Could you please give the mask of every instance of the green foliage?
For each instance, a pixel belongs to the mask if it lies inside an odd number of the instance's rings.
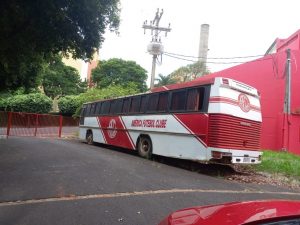
[[[2,50],[0,46],[0,89],[3,90],[10,90],[8,89],[14,90],[20,87],[24,87],[27,90],[31,88],[35,88],[39,85],[41,78],[41,73],[43,70],[44,57],[43,54],[29,55],[21,55],[16,49],[12,51],[13,55],[12,58],[4,59],[5,57],[2,56]],[[1,47],[1,40],[0,45]]]
[[[80,110],[83,103],[90,102],[98,100],[108,99],[135,94],[139,93],[137,91],[136,84],[132,83],[128,83],[127,87],[125,87],[118,85],[113,85],[106,87],[108,88],[98,89],[99,88],[90,89],[85,93],[80,94],[77,98],[79,102],[79,107],[72,113],[76,115],[74,116],[79,116]]]
[[[77,109],[78,108],[80,107],[82,103],[80,101],[78,96],[70,95],[68,96],[66,96],[59,99],[58,104],[59,109],[61,114],[68,115],[73,115]]]
[[[98,65],[92,72],[92,80],[96,83],[98,88],[104,88],[110,85],[120,85],[125,88],[130,83],[134,83],[140,93],[146,90],[146,84],[147,74],[146,70],[139,65],[132,61],[127,61],[120,59],[113,58],[106,61],[101,61]]]
[[[155,79],[156,80],[159,82],[156,84],[155,83],[155,87],[158,87],[170,84],[172,84],[176,83],[176,80],[171,77],[170,75],[166,76],[164,76],[161,74],[157,75],[160,77]]]
[[[6,111],[7,105],[8,103],[6,98],[0,97],[0,111]]]
[[[185,82],[193,80],[198,77],[200,77],[210,73],[202,62],[196,62],[192,64],[191,64],[181,67],[173,72],[169,75],[173,80],[176,80],[176,82]]]
[[[80,76],[77,70],[73,67],[67,66],[62,62],[62,56],[56,55],[51,62],[45,69],[43,73],[43,79],[42,83],[44,90],[45,94],[53,99],[58,96],[73,95],[81,93],[85,91],[87,86],[86,82],[81,82]]]
[[[119,23],[119,0],[78,0],[74,1],[64,0],[30,1],[11,0],[9,1],[1,1],[0,14],[0,80],[0,89],[15,89],[23,85],[26,89],[30,87],[36,87],[39,82],[39,75],[43,69],[43,62],[48,61],[52,54],[56,54],[61,52],[65,55],[71,53],[74,58],[91,59],[95,49],[98,49],[104,40],[103,36],[107,27],[112,31],[118,29]]]
[[[261,164],[256,166],[257,170],[269,172],[275,174],[273,173],[281,174],[289,176],[295,176],[299,178],[300,178],[300,156],[295,155],[290,153],[284,152],[264,151],[263,154],[262,158],[262,162]]]
[[[43,94],[39,93],[33,93],[29,94],[26,94],[16,95],[6,98],[2,98],[0,101],[0,108],[3,110],[7,111],[22,112],[43,113],[47,113],[51,110],[52,106],[52,100],[48,97]]]

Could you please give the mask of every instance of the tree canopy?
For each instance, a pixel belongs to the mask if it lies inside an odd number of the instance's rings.
[[[104,39],[103,35],[107,26],[112,30],[117,30],[119,23],[119,0],[78,0],[74,1],[64,0],[31,1],[17,0],[3,0],[0,4],[0,80],[0,88],[16,88],[20,86],[31,87],[36,85],[36,79],[41,69],[41,62],[48,59],[51,54],[55,54],[59,52],[66,54],[71,53],[74,58],[90,59],[95,51],[100,45]]]
[[[202,62],[195,62],[195,63],[184,66],[179,68],[173,72],[169,75],[172,79],[179,83],[181,82],[185,82],[193,80],[198,77],[200,77],[210,73]]]
[[[162,74],[158,74],[158,76],[159,78],[154,79],[157,81],[158,81],[156,85],[155,83],[155,87],[163,86],[165,85],[172,84],[176,83],[176,79],[175,81],[170,75],[164,76]]]
[[[56,56],[44,70],[42,78],[42,84],[45,94],[53,99],[58,96],[73,95],[81,93],[85,91],[87,86],[86,82],[81,82],[80,76],[78,72],[75,68],[68,66],[64,65],[60,56]]]
[[[92,72],[92,76],[93,82],[97,84],[97,87],[102,88],[107,87],[110,85],[120,85],[126,87],[130,83],[135,84],[139,92],[142,92],[146,90],[147,71],[135,62],[133,61],[128,61],[120,59],[113,58],[106,61],[101,61],[98,65]]]

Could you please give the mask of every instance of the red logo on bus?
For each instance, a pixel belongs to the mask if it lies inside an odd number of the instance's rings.
[[[111,119],[109,123],[108,130],[108,135],[111,139],[115,138],[117,133],[116,126],[116,121],[113,119]]]
[[[238,97],[238,101],[239,107],[243,110],[241,111],[248,112],[249,112],[251,108],[250,102],[248,98],[245,94],[240,94]]]

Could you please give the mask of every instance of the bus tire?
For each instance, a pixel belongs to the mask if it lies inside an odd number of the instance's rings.
[[[138,152],[139,156],[140,156],[147,159],[151,159],[152,157],[152,142],[150,138],[151,137],[145,136],[141,136],[139,137],[138,146],[138,150],[137,148]]]
[[[88,130],[86,134],[86,140],[87,144],[92,145],[94,144],[93,137],[93,132],[90,130]]]

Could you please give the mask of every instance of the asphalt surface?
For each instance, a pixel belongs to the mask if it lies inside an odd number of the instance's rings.
[[[9,137],[9,139],[0,139],[0,224],[26,224],[30,225],[53,224],[63,225],[74,224],[78,225],[101,224],[156,224],[172,211],[187,207],[236,201],[263,199],[300,199],[300,193],[294,193],[289,190],[266,185],[244,184],[228,181],[218,177],[214,177],[153,161],[149,161],[138,157],[128,151],[121,151],[117,149],[109,149],[98,146],[91,146],[76,140],[69,140]]]

